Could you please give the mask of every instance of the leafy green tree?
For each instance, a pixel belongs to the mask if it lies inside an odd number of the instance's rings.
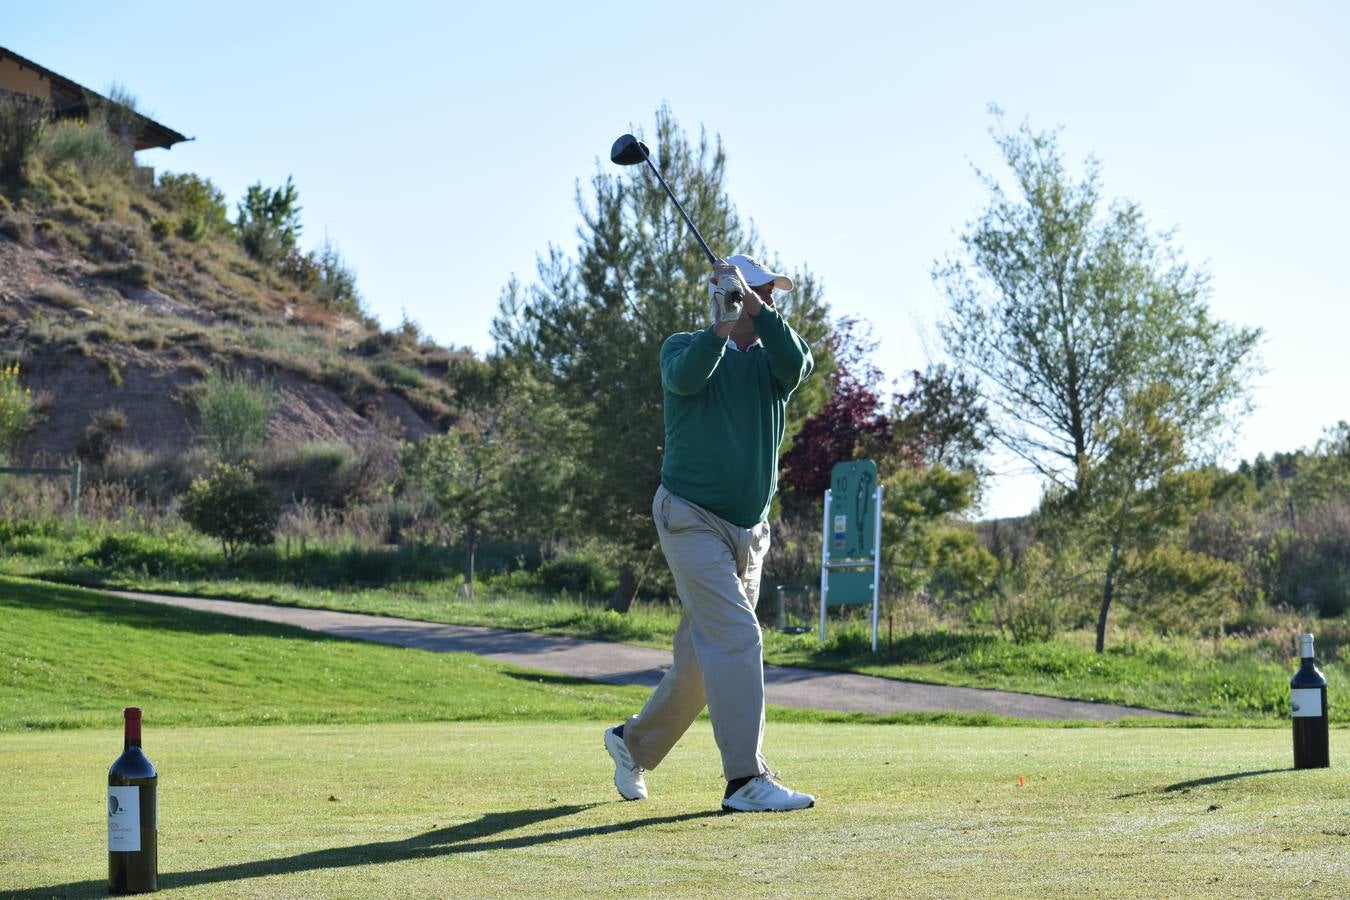
[[[1192,524],[1186,547],[1239,565],[1243,575],[1242,598],[1245,606],[1282,605],[1298,609],[1314,608],[1323,617],[1335,617],[1350,607],[1350,426],[1343,422],[1332,428],[1311,448],[1259,456],[1252,462],[1243,461],[1235,473],[1218,473],[1213,505]]]
[[[180,512],[183,519],[196,531],[219,540],[227,563],[234,564],[243,548],[253,546],[264,546],[273,543],[279,514],[279,505],[269,485],[256,483],[253,472],[246,466],[218,462],[208,477],[195,479],[183,497]]]
[[[302,208],[299,204],[297,191],[289,175],[284,186],[273,189],[266,188],[259,182],[249,187],[243,200],[238,203],[236,226],[241,244],[251,257],[266,265],[277,265],[294,249],[301,230],[300,215]]]
[[[262,443],[274,409],[273,390],[270,382],[260,381],[243,374],[228,375],[212,370],[207,376],[197,404],[205,441],[218,459],[227,463],[240,463]]]
[[[1134,616],[1165,632],[1182,634],[1217,633],[1220,623],[1235,612],[1242,587],[1242,572],[1237,564],[1171,545],[1162,545],[1145,552],[1132,562],[1121,586],[1120,595],[1123,604]]]
[[[954,527],[954,518],[972,506],[978,481],[973,471],[954,471],[938,465],[900,468],[890,475],[883,475],[882,555],[888,586],[902,595],[927,587],[946,593],[982,590],[993,576],[996,566],[994,558],[979,546],[974,532]]]
[[[997,439],[1058,485],[1074,488],[1110,451],[1111,429],[1102,427],[1123,415],[1130,399],[1156,383],[1171,385],[1167,416],[1188,453],[1207,448],[1224,435],[1224,425],[1248,405],[1247,383],[1260,330],[1232,326],[1212,318],[1205,303],[1210,292],[1208,275],[1182,261],[1169,233],[1150,234],[1140,207],[1124,199],[1103,205],[1097,163],[1089,159],[1083,179],[1075,180],[1067,173],[1054,133],[1035,133],[1025,124],[1013,134],[996,128],[993,135],[1014,178],[1017,195],[1009,195],[991,175],[976,172],[990,193],[990,205],[961,238],[962,252],[935,265],[934,278],[950,301],[950,312],[940,329],[947,351],[960,367],[978,376],[1000,420]]]
[[[229,236],[234,234],[234,225],[230,222],[223,192],[208,179],[192,173],[177,173],[166,172],[160,176],[156,187],[158,196],[178,213],[178,234],[186,240],[198,241],[210,234]]]
[[[611,603],[616,610],[628,609],[657,546],[648,510],[659,479],[664,431],[659,364],[660,345],[669,334],[706,328],[708,262],[659,184],[642,166],[618,171],[606,166],[591,179],[589,200],[577,189],[582,222],[575,257],[554,246],[539,261],[537,283],[524,290],[513,284],[504,294],[493,332],[501,353],[525,361],[554,391],[557,402],[578,426],[574,444],[552,449],[552,454],[569,456],[575,476],[576,503],[587,531],[621,549],[620,583]],[[725,155],[721,143],[702,134],[692,143],[666,108],[657,111],[654,149],[659,167],[710,245],[729,255],[758,245],[754,233],[744,228],[724,189]],[[827,312],[817,280],[805,271],[794,276],[797,287],[779,307],[793,327],[817,348],[828,334]],[[825,399],[825,387],[811,378],[789,406],[790,432]]]
[[[405,450],[404,470],[407,480],[430,494],[446,522],[461,535],[465,550],[465,591],[473,596],[477,548],[485,534],[510,528],[519,536],[547,533],[565,513],[571,473],[566,458],[558,459],[548,449],[556,442],[567,442],[571,425],[546,398],[547,389],[510,358],[498,356],[482,361],[470,358],[457,362],[447,374],[459,404],[459,419],[449,432],[425,438]]]
[[[942,364],[931,364],[923,371],[912,371],[913,387],[893,398],[891,417],[892,448],[917,465],[940,465],[952,470],[981,474],[979,461],[989,443],[989,413],[976,382],[965,374]]]
[[[1134,564],[1165,545],[1179,541],[1188,522],[1209,496],[1209,473],[1188,468],[1183,429],[1169,416],[1174,407],[1169,386],[1155,385],[1129,399],[1119,418],[1102,426],[1106,432],[1096,438],[1103,450],[1099,458],[1080,466],[1075,488],[1052,491],[1043,504],[1040,514],[1052,544],[1065,542],[1081,546],[1090,559],[1100,561],[1101,584],[1096,630],[1096,651],[1103,652],[1109,613],[1122,579],[1129,575]]]

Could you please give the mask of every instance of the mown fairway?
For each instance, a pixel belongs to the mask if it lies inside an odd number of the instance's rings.
[[[164,891],[189,896],[780,896],[1350,896],[1350,730],[1332,730],[1333,770],[1293,772],[1288,729],[967,727],[825,723],[819,714],[771,710],[767,753],[786,781],[821,797],[817,809],[775,816],[720,816],[721,779],[709,726],[702,720],[650,780],[652,801],[622,804],[614,794],[600,730],[639,706],[647,692],[542,676],[476,659],[329,639],[288,628],[121,600],[79,590],[4,579],[0,594],[0,896],[98,896],[106,879],[105,771],[121,747],[120,708],[135,703],[146,710],[146,749],[161,771],[161,874]]]
[[[1026,729],[790,724],[771,727],[768,752],[788,781],[819,793],[818,808],[790,815],[718,815],[719,782],[709,727],[700,722],[662,768],[649,776],[653,799],[633,804],[616,801],[597,723],[429,724],[146,729],[147,746],[161,773],[161,878],[167,893],[189,896],[781,896],[1346,896],[1350,891],[1350,734],[1334,732],[1332,753],[1340,769],[1290,772],[1288,735],[1268,730]],[[0,893],[97,895],[105,878],[103,772],[121,742],[115,730],[0,735],[5,856]]]

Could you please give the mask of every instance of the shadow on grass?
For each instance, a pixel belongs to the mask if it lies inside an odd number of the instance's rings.
[[[1150,789],[1117,795],[1112,798],[1118,800],[1156,793],[1169,793],[1184,792],[1195,788],[1218,784],[1234,780],[1291,771],[1289,768],[1276,769],[1250,770],[1211,776],[1176,783],[1160,788]]]
[[[581,804],[488,813],[471,822],[430,831],[411,838],[340,847],[263,860],[231,864],[192,871],[160,873],[159,889],[189,887],[233,882],[254,878],[364,865],[374,865],[468,853],[526,848],[555,842],[609,834],[617,834],[648,827],[725,815],[719,810],[651,817],[509,837],[496,837],[504,832],[574,815],[604,804]],[[106,892],[106,880],[87,880],[24,890],[8,896],[19,898],[103,896]]]
[[[304,630],[297,627],[181,608],[151,602],[126,599],[91,590],[48,583],[11,581],[5,582],[0,593],[0,616],[6,608],[24,608],[54,612],[73,617],[142,629],[190,632],[200,634],[256,635],[292,638],[299,636],[311,641],[345,639]]]
[[[1161,790],[1166,793],[1188,790],[1193,788],[1211,785],[1238,779],[1290,771],[1290,769],[1275,769],[1255,770],[1230,773],[1185,781],[1166,786]]]
[[[593,686],[597,684],[596,679],[571,676],[538,671],[506,671],[502,673],[509,678],[529,683],[541,683],[562,686]],[[657,678],[659,682],[659,673]]]

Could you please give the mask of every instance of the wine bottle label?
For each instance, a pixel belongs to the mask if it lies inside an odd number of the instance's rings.
[[[140,829],[140,788],[136,786],[109,786],[108,791],[108,851],[136,852],[141,850]]]
[[[1319,717],[1323,715],[1321,695],[1321,688],[1306,689],[1291,689],[1291,711],[1293,717]]]

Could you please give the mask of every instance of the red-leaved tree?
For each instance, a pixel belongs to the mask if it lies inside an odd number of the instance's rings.
[[[882,375],[867,359],[875,345],[867,336],[858,336],[859,322],[844,318],[830,336],[832,355],[836,362],[834,371],[827,376],[831,387],[830,397],[820,411],[806,420],[794,440],[791,449],[780,458],[780,484],[806,502],[819,497],[829,487],[831,471],[836,463],[857,458],[865,452],[888,447],[891,441],[890,423],[876,386]]]

